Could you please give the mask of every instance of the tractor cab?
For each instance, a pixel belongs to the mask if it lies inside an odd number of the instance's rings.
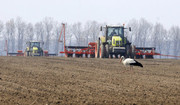
[[[107,33],[108,37],[111,37],[116,35],[117,36],[121,36],[122,38],[124,34],[124,30],[123,27],[107,27]]]
[[[27,44],[27,48],[30,50],[37,50],[41,48],[40,44],[41,46],[41,43],[37,41],[30,41],[25,44]]]
[[[129,43],[129,42],[125,36],[124,35],[124,30],[128,28],[124,28],[124,26],[106,26],[105,29],[106,27],[105,31],[106,30],[105,36],[106,42],[110,43],[108,44],[113,46],[116,47],[125,47],[126,44]],[[131,31],[130,27],[129,30]]]
[[[97,48],[97,52],[96,57],[104,58],[108,58],[110,54],[111,59],[114,54],[117,59],[118,55],[123,56],[121,55],[128,57],[132,55],[131,48],[131,43],[126,39],[128,38],[124,36],[124,32],[126,28],[123,26],[125,25],[121,26],[107,26],[106,24],[106,27],[101,27],[102,34],[97,42],[98,43],[97,46],[98,46]],[[131,31],[131,28],[129,28],[129,31]]]
[[[36,47],[40,48],[40,42],[29,42],[30,49],[31,48]]]
[[[108,43],[110,43],[108,44],[113,46],[116,47],[123,46],[124,44],[123,45],[124,41],[123,42],[124,34],[124,27],[122,27],[118,26],[120,27],[116,26],[117,27],[113,26],[115,27],[109,26],[105,27],[107,28],[106,31],[107,31],[105,36],[107,40]]]

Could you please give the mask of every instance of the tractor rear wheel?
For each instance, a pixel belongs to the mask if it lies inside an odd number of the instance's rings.
[[[95,49],[95,57],[98,58],[99,58],[100,52],[99,54],[100,48],[100,41],[98,39],[97,44],[97,45]]]
[[[109,44],[106,44],[105,47],[106,51],[105,58],[109,58]]]
[[[105,53],[104,49],[104,45],[102,44],[101,43],[99,54],[100,52],[100,58],[104,58]]]

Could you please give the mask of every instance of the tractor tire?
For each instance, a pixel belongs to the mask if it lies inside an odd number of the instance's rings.
[[[110,54],[110,58],[112,59],[113,58],[113,54]]]
[[[128,58],[130,57],[130,45],[126,45],[125,48],[125,57]]]
[[[105,49],[103,44],[101,44],[100,49],[100,53],[99,51],[100,55],[100,58],[104,58],[105,56]]]
[[[79,58],[79,54],[75,54],[75,57],[78,58]]]
[[[67,54],[67,57],[71,57],[71,54]]]
[[[118,54],[115,54],[115,58],[118,58]]]
[[[73,57],[73,54],[70,54],[70,57]]]
[[[99,58],[100,53],[99,55],[100,45],[100,41],[98,39],[97,44],[95,51],[95,57],[98,58]]]
[[[83,56],[83,54],[79,54],[79,57],[82,58]]]
[[[106,44],[105,47],[106,53],[105,54],[105,58],[109,58],[109,44]]]

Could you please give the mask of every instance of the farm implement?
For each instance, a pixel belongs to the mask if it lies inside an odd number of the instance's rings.
[[[95,56],[95,49],[96,43],[95,42],[91,42],[87,45],[89,46],[65,46],[65,51],[63,52],[59,52],[61,53],[65,53],[65,57],[73,57],[74,54],[75,56],[76,57],[84,57],[89,58],[87,57],[94,58]]]

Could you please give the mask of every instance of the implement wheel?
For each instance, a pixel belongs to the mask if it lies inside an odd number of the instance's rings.
[[[94,54],[90,54],[90,58],[94,58],[96,56]]]
[[[88,54],[85,54],[85,58],[88,58]]]
[[[136,55],[136,59],[143,59],[143,55]]]

